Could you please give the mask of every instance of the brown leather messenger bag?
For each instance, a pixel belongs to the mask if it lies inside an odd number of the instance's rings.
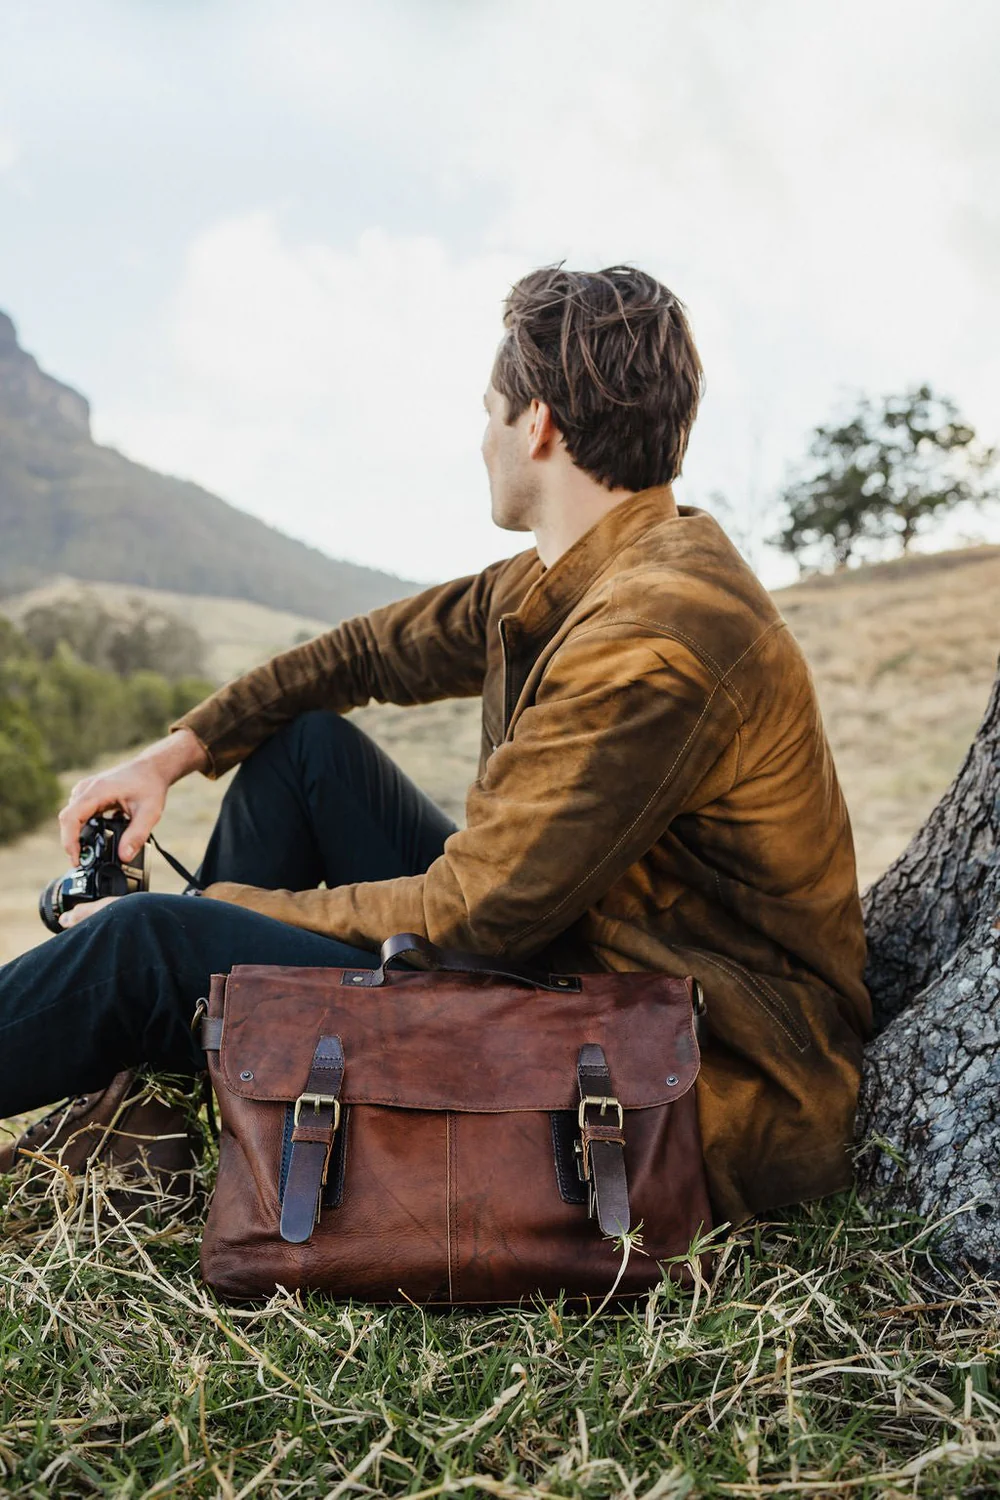
[[[694,982],[651,973],[550,974],[435,947],[419,936],[400,933],[386,941],[376,970],[239,966],[213,979],[208,1006],[196,1017],[221,1115],[220,1162],[201,1252],[202,1275],[221,1295],[243,1299],[269,1295],[277,1289],[315,1289],[366,1300],[479,1305],[563,1292],[572,1298],[640,1294],[668,1275],[685,1285],[695,1277],[690,1245],[712,1226],[693,1087],[699,1066],[700,989]],[[707,1273],[712,1253],[702,1250],[698,1264]]]

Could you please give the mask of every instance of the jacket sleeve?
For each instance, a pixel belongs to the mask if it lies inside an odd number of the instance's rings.
[[[345,712],[375,700],[408,706],[449,697],[474,697],[482,691],[486,660],[486,627],[490,593],[497,574],[509,560],[503,559],[476,575],[465,576],[348,620],[322,634],[275,657],[229,683],[170,725],[171,730],[189,728],[209,755],[208,777],[216,778],[231,768],[286,722],[311,709]]]
[[[551,658],[531,706],[524,709],[468,794],[466,826],[449,837],[441,854],[422,875],[292,893],[219,883],[204,893],[370,950],[396,931],[415,931],[438,943],[489,955],[528,956],[562,933],[595,902],[656,842],[673,818],[696,803],[707,773],[722,760],[727,789],[735,774],[734,742],[741,717],[725,690],[694,655],[673,640],[637,634],[641,627],[619,621],[569,638]]]

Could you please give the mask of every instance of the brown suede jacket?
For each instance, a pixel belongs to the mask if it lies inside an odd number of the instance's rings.
[[[863,980],[866,951],[851,830],[806,660],[771,598],[710,514],[675,502],[668,487],[642,491],[617,505],[546,570],[534,549],[350,620],[230,683],[179,721],[203,743],[217,777],[293,716],[318,707],[344,712],[373,700],[403,704],[483,695],[480,773],[467,792],[467,820],[425,874],[294,893],[219,883],[205,893],[371,950],[397,931],[416,931],[445,946],[545,961],[564,970],[654,970],[702,980],[711,1030],[697,1084],[700,1123],[715,1216],[737,1225],[755,1212],[840,1190],[852,1184],[851,1143],[864,1040],[871,1034],[871,1005]]]

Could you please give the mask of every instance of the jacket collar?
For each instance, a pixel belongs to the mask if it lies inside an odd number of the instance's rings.
[[[633,543],[650,528],[677,515],[671,485],[662,485],[641,491],[618,503],[589,529],[548,568],[544,568],[524,596],[515,612],[502,618],[520,634],[533,637],[542,636],[564,618],[615,556]]]

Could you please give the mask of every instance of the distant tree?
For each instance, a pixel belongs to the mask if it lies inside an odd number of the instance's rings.
[[[43,737],[29,710],[23,690],[22,673],[31,663],[32,653],[27,643],[10,622],[0,617],[0,843],[25,832],[54,810],[57,804],[59,787]]]
[[[21,835],[55,810],[60,793],[57,771],[89,764],[108,751],[126,748],[160,736],[173,720],[213,691],[213,683],[190,675],[173,681],[159,673],[142,669],[124,677],[81,661],[64,641],[58,642],[48,660],[7,620],[0,616],[0,844]]]
[[[26,614],[22,623],[23,634],[44,659],[53,658],[61,644],[69,647],[77,659],[90,666],[122,676],[152,671],[173,679],[204,673],[205,644],[194,625],[137,597],[109,610],[96,589],[33,607]]]
[[[27,831],[53,812],[58,804],[59,786],[39,730],[24,706],[0,684],[0,844]]]
[[[172,695],[169,717],[172,720],[180,717],[213,693],[218,685],[202,677],[188,676],[179,679],[171,683]]]
[[[996,499],[997,491],[989,481],[998,454],[977,441],[974,429],[960,417],[955,403],[924,385],[876,402],[862,397],[855,412],[841,424],[817,427],[811,445],[809,470],[782,493],[788,520],[773,541],[804,564],[813,556],[820,564],[831,560],[837,569],[845,568],[863,540],[884,543],[898,538],[903,554],[928,521],[962,503]]]

